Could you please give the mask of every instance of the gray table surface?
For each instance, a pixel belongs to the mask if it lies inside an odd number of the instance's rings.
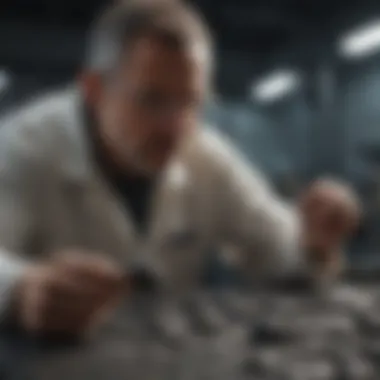
[[[208,292],[200,292],[182,304],[168,304],[146,297],[129,300],[117,310],[119,317],[90,338],[86,344],[44,349],[22,357],[18,364],[24,375],[18,379],[53,380],[117,380],[122,379],[145,380],[207,380],[241,380],[246,379],[269,380],[378,380],[380,376],[380,288],[380,284],[349,285],[345,284],[330,289],[324,294],[299,294],[280,291],[259,290],[247,292],[229,290]]]

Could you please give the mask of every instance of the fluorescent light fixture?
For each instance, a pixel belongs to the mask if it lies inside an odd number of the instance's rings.
[[[7,90],[10,84],[10,75],[4,70],[0,70],[0,93],[2,93]]]
[[[339,45],[339,50],[341,55],[347,58],[359,58],[367,56],[372,54],[380,50],[380,20],[376,20],[369,23],[364,26],[353,31],[349,33],[340,40]]]
[[[253,86],[251,96],[256,100],[263,102],[271,102],[279,99],[292,92],[300,86],[301,80],[300,75],[296,72],[288,70],[280,70],[282,71],[277,71],[272,74],[261,80]]]

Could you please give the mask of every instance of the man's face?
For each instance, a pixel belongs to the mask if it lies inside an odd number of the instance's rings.
[[[163,168],[182,140],[192,129],[196,127],[207,84],[207,72],[205,63],[200,54],[195,49],[185,52],[168,47],[158,41],[149,38],[137,41],[126,57],[124,62],[110,78],[99,87],[101,93],[97,97],[95,114],[99,122],[101,137],[105,140],[107,147],[121,165],[145,174],[154,174]]]

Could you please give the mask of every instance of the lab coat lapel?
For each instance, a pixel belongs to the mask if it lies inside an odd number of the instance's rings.
[[[68,152],[65,167],[67,179],[80,193],[80,202],[73,202],[74,208],[83,208],[83,220],[80,232],[90,242],[97,247],[102,247],[116,251],[125,256],[141,259],[141,251],[150,251],[150,246],[154,245],[168,234],[173,234],[186,228],[187,221],[186,212],[187,196],[190,182],[189,173],[184,155],[185,149],[173,159],[164,172],[151,199],[151,207],[147,231],[145,235],[139,234],[130,213],[125,204],[107,183],[97,166],[92,155],[90,143],[84,125],[83,111],[81,107],[80,94],[78,90],[73,96],[73,106],[68,113],[70,120],[67,125],[74,152]],[[77,215],[80,210],[73,210]]]
[[[91,147],[86,131],[80,91],[72,90],[70,106],[67,113],[68,118],[65,132],[70,142],[70,150],[65,154],[66,159],[63,163],[65,176],[64,180],[66,192],[70,199],[71,213],[76,216],[77,235],[81,237],[80,241],[85,241],[87,247],[98,250],[104,250],[119,255],[123,260],[132,258],[132,252],[136,252],[137,236],[136,230],[129,211],[123,202],[108,184],[95,162]]]

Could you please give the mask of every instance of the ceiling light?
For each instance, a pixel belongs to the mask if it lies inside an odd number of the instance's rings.
[[[279,99],[290,93],[299,87],[301,80],[300,75],[293,71],[281,70],[283,71],[277,71],[270,75],[260,80],[253,86],[251,95],[253,99],[263,102],[271,102]]]
[[[360,58],[374,53],[380,50],[380,20],[377,20],[370,23],[349,33],[341,38],[339,45],[339,50],[341,55],[347,58]]]

